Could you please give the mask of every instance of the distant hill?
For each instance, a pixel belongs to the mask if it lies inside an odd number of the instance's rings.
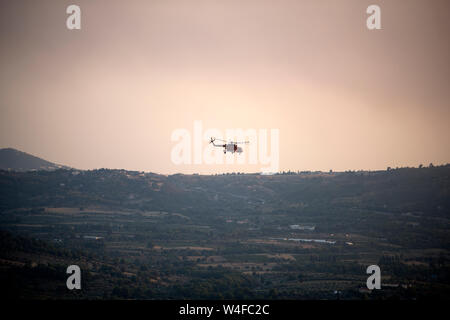
[[[420,214],[450,217],[450,165],[423,168],[403,168],[369,172],[307,173],[266,176],[257,174],[227,175],[161,175],[136,171],[102,169],[96,170],[41,170],[35,173],[14,171],[0,171],[0,214],[3,209],[41,207],[54,207],[85,208],[89,207],[130,210],[175,212],[195,216],[211,214],[215,216],[219,214],[228,217],[250,213],[258,215],[262,212],[273,212],[274,214],[313,215],[316,222],[321,217],[340,221],[344,216],[369,211],[373,211],[389,214],[395,213],[400,214]]]
[[[34,156],[24,152],[11,148],[0,149],[0,169],[5,170],[21,171],[44,170],[54,170],[62,168],[65,169],[69,169],[69,167],[56,164]]]

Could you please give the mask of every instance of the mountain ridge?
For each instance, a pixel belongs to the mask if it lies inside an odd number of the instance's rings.
[[[43,159],[22,151],[12,148],[2,148],[0,151],[0,169],[4,170],[13,171],[30,171],[43,170],[50,171],[60,169],[70,169],[70,167],[62,165],[57,164]]]

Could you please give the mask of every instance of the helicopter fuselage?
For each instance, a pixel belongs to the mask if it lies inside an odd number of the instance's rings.
[[[239,153],[239,154],[243,152],[242,148],[237,146],[237,144],[223,144],[224,149],[224,153],[228,152],[235,153],[235,152]]]

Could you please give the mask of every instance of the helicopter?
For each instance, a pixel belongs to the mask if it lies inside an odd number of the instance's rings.
[[[238,147],[238,144],[247,144],[250,142],[248,141],[239,142],[235,141],[226,141],[221,139],[217,139],[213,137],[211,137],[210,142],[211,145],[212,143],[214,147],[222,147],[224,148],[223,151],[225,155],[227,152],[236,153],[236,152],[240,154],[244,151],[243,150],[241,147]],[[215,144],[215,141],[220,141],[225,143],[223,144]]]

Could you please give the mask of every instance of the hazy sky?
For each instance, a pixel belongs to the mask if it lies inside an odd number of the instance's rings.
[[[193,131],[194,120],[201,120],[204,128],[280,129],[280,170],[332,170],[384,169],[388,167],[450,163],[450,0],[391,1],[303,0],[195,0],[121,1],[101,0],[41,1],[1,0],[0,5],[0,147],[12,147],[58,163],[84,169],[108,167],[164,173],[210,173],[228,171],[258,171],[261,165],[175,165],[171,160],[171,151],[176,143],[170,140],[172,132],[180,127]],[[382,30],[366,29],[366,8],[371,4],[380,5]],[[68,30],[66,8],[70,3],[81,6],[81,30]]]

